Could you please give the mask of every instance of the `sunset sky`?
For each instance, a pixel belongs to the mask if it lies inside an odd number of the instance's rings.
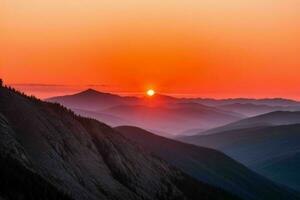
[[[233,97],[280,97],[300,99],[300,0],[153,0],[149,1],[143,0],[0,0],[0,76],[6,83],[43,98],[49,96],[74,92],[90,87],[100,90],[125,94],[138,94],[150,88],[162,93],[184,96],[196,96],[220,98]]]

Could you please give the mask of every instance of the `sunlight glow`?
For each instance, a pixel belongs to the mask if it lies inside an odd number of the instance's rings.
[[[147,92],[148,97],[149,96],[151,96],[155,95],[155,91],[151,89],[150,88]]]

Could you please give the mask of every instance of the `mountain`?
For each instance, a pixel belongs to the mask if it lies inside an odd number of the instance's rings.
[[[189,175],[192,176],[198,180],[203,181],[209,184],[214,185],[239,196],[244,199],[287,199],[282,192],[282,189],[263,177],[249,170],[245,167],[222,153],[215,150],[196,146],[161,137],[139,128],[127,126],[122,126],[114,128],[126,137],[147,150],[151,153],[167,161],[172,165],[180,169]]]
[[[44,179],[41,175],[37,173],[33,170],[32,165],[25,155],[25,151],[22,147],[14,137],[14,132],[8,124],[7,120],[0,114],[0,200],[17,199],[30,199],[35,200],[44,199],[49,200],[53,199],[64,200],[68,200],[72,199],[62,191],[61,191],[50,182]]]
[[[90,111],[77,109],[75,108],[76,109],[72,109],[75,113],[81,116],[86,117],[92,118],[102,122],[110,126],[114,126],[112,127],[118,126],[130,124],[134,123],[132,122],[127,120],[113,115],[107,113],[97,112]]]
[[[54,97],[46,99],[46,101],[52,102],[59,103],[69,108],[74,108],[83,110],[92,111],[103,109],[114,106],[125,104],[133,104],[139,101],[139,99],[135,97],[122,97],[118,95],[107,93],[100,92],[92,89],[88,89],[86,90],[76,94],[63,96]]]
[[[184,131],[179,134],[178,133],[179,137],[187,136],[190,136],[195,135],[201,132],[204,132],[205,130],[206,129],[196,128],[194,129],[189,129]]]
[[[300,123],[300,111],[290,112],[292,111],[276,111],[274,112],[268,113],[253,117],[247,118],[222,126],[208,130],[204,131],[198,133],[198,135],[205,135],[217,133],[226,131],[231,130],[242,129],[254,127],[267,126],[286,125],[291,124],[295,124]]]
[[[218,149],[240,162],[244,164],[248,167],[278,183],[283,184],[300,191],[300,124],[294,124],[290,125],[268,126],[253,127],[241,129],[229,130],[208,135],[201,135],[179,138],[182,141],[200,146]],[[296,113],[292,113],[293,116]]]
[[[153,129],[164,132],[178,134],[188,129],[197,129],[195,128],[207,129],[218,126],[241,119],[241,116],[230,112],[219,111],[216,109],[209,109],[201,107],[185,105],[185,104],[170,104],[166,106],[157,106],[135,105],[122,105],[114,107],[101,111],[124,119],[135,123],[126,124],[131,125],[142,127],[149,130]]]
[[[148,130],[154,130],[158,133],[168,133],[179,134],[189,129],[208,129],[242,119],[245,116],[230,111],[226,111],[216,108],[199,104],[200,103],[185,102],[180,99],[164,95],[158,94],[152,97],[122,97],[114,94],[104,93],[90,89],[77,94],[47,99],[47,101],[59,103],[71,109],[80,115],[97,119],[106,123],[112,126],[129,125],[142,127]],[[172,137],[171,135],[163,134],[165,136]]]
[[[281,111],[300,111],[300,106],[275,106],[265,105],[261,105],[250,103],[236,103],[232,104],[228,104],[219,106],[216,108],[222,109],[227,111],[231,111],[242,114],[248,117],[252,117],[258,115],[265,114],[270,112]]]
[[[101,92],[93,89],[87,89],[87,90],[71,95],[52,97],[45,100],[49,102],[59,103],[69,108],[90,111],[97,111],[105,109],[111,107],[121,105],[144,105],[142,104],[150,105],[154,104],[157,105],[177,102],[179,99],[170,96],[158,94],[155,95],[155,98],[147,97],[143,97],[121,96],[114,94]]]
[[[300,106],[300,102],[294,100],[279,98],[256,99],[246,98],[240,98],[220,99],[200,98],[194,98],[190,99],[185,99],[186,101],[199,103],[204,105],[213,106],[217,106],[233,104],[253,104],[258,105],[277,106]]]
[[[32,97],[28,97],[12,89],[0,87],[0,179],[0,196],[6,200],[23,199],[59,199],[92,200],[101,199],[105,200],[132,199],[143,199],[148,200],[155,199],[237,199],[234,196],[217,188],[195,180],[182,172],[170,166],[166,162],[151,155],[144,150],[138,147],[115,130],[104,124],[92,119],[79,117],[69,110],[57,104],[44,102]]]

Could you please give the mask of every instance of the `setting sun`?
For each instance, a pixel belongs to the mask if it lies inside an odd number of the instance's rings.
[[[150,88],[147,92],[148,97],[149,96],[151,96],[155,95],[155,91],[151,89]]]

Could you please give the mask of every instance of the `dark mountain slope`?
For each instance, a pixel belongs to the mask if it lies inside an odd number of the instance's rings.
[[[299,171],[300,167],[300,152],[298,151],[291,153],[287,153],[285,154],[260,163],[260,164],[255,166],[256,170],[262,174],[266,176],[279,183],[282,183],[288,185],[288,186],[297,190],[300,191],[300,185],[299,187],[300,179],[300,175]]]
[[[285,196],[285,192],[289,193],[275,184],[259,175],[249,170],[245,167],[220,152],[210,149],[195,146],[158,136],[139,128],[126,126],[114,128],[124,135],[124,136],[146,149],[151,153],[160,157],[197,179],[222,188],[233,193],[245,199],[285,199],[291,197]]]
[[[296,124],[292,125],[287,125],[267,127],[260,127],[232,130],[226,131],[210,135],[202,136],[194,136],[181,138],[183,141],[197,145],[218,149],[256,171],[266,176],[275,181],[289,186],[300,191],[300,155],[299,157],[300,149],[300,124]]]
[[[13,135],[13,131],[9,126],[7,121],[0,113],[0,194],[3,198],[0,197],[0,199],[29,199],[36,200],[45,199],[45,200],[49,199],[66,200],[71,199],[68,195],[59,190],[53,185],[38,174],[31,168],[32,166],[27,157],[24,150],[18,142],[14,140]]]
[[[33,171],[27,168],[22,165],[17,161],[9,157],[4,157],[0,156],[0,194],[7,199],[23,199],[38,200],[42,199],[47,200],[51,200],[55,199],[60,200],[70,200],[71,198],[66,194],[58,189],[39,175]]]
[[[37,198],[44,195],[51,199],[65,199],[64,193],[72,199],[82,200],[111,199],[162,199],[236,199],[231,195],[214,187],[196,181],[179,171],[170,167],[163,161],[153,157],[143,150],[135,146],[128,140],[116,131],[98,121],[79,117],[60,105],[43,102],[34,98],[30,98],[7,88],[0,87],[0,111],[1,115],[0,126],[1,145],[0,154],[1,163],[9,163],[3,167],[1,184],[18,181],[24,177],[24,184],[28,182],[28,187],[26,191],[19,191],[18,184],[9,191],[2,189],[0,196],[10,199],[15,199],[11,192],[20,195],[19,199],[32,199],[25,192]],[[19,177],[8,176],[6,172],[15,173]],[[50,192],[53,196],[48,195]]]

